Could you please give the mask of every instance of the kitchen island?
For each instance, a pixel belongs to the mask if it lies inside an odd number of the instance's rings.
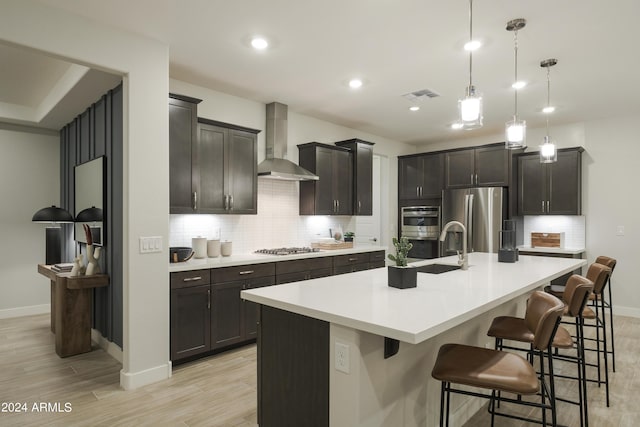
[[[340,426],[437,426],[439,411],[439,383],[431,378],[430,374],[439,346],[446,342],[461,342],[474,345],[494,345],[485,335],[492,318],[499,315],[523,315],[524,302],[529,292],[545,285],[553,279],[583,266],[587,261],[578,259],[521,256],[517,263],[497,263],[497,254],[473,253],[469,255],[470,268],[466,271],[458,270],[438,275],[419,273],[417,288],[403,290],[387,287],[387,270],[383,268],[242,292],[242,298],[261,304],[258,345],[258,420],[261,427],[297,425]],[[465,398],[452,402],[453,425],[458,425],[473,415],[483,402]],[[399,352],[386,360],[384,356],[384,337],[400,341]],[[419,262],[414,265],[424,265],[436,262],[455,264],[456,256]]]

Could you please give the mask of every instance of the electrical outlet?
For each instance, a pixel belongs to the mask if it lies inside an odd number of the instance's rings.
[[[349,347],[348,345],[343,343],[335,342],[335,366],[336,370],[349,374],[350,372]]]
[[[625,227],[622,225],[620,225],[616,227],[616,235],[619,236],[624,236],[625,232]]]

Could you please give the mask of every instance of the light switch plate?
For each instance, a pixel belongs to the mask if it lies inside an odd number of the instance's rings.
[[[149,237],[139,237],[139,250],[141,254],[162,252],[162,236],[153,236]]]

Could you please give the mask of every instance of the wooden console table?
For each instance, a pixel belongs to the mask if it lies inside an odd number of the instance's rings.
[[[61,358],[91,351],[91,326],[92,288],[108,286],[109,282],[109,276],[104,274],[70,277],[68,273],[55,273],[48,265],[38,264],[38,272],[51,280],[51,329],[55,334],[55,346],[56,352]]]

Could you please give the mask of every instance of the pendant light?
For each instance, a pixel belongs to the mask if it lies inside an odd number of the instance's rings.
[[[463,129],[468,130],[474,129],[482,127],[482,122],[483,118],[482,113],[482,98],[481,94],[477,92],[472,82],[472,49],[469,49],[469,84],[465,91],[465,97],[458,101],[458,105],[460,121]],[[473,42],[472,35],[472,26],[473,22],[472,15],[472,0],[469,0],[469,43]]]
[[[513,120],[507,122],[505,128],[506,148],[511,149],[526,148],[526,121],[518,119],[518,90],[516,87],[515,92],[515,103]],[[518,31],[526,26],[526,20],[521,18],[509,21],[506,26],[506,30],[514,32],[514,60],[515,78],[514,82],[518,82]]]
[[[557,150],[549,135],[549,114],[553,112],[554,110],[550,103],[550,68],[557,64],[557,59],[552,58],[541,61],[540,66],[547,69],[547,104],[543,111],[546,115],[546,135],[543,140],[543,143],[540,147],[540,163],[553,163],[557,161]]]

